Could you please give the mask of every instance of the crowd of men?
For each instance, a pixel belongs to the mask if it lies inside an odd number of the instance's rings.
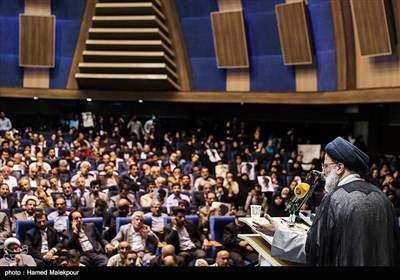
[[[90,128],[72,127],[67,131],[33,131],[29,128],[19,131],[11,127],[11,121],[1,133],[0,184],[0,245],[5,262],[0,261],[3,265],[78,266],[136,266],[257,265],[259,261],[257,252],[245,241],[238,238],[238,234],[252,232],[239,218],[248,215],[250,205],[257,204],[262,206],[263,213],[268,213],[272,216],[289,216],[284,203],[293,195],[294,188],[305,179],[309,170],[320,170],[324,152],[310,162],[304,163],[302,155],[298,154],[293,129],[280,138],[265,138],[258,127],[251,135],[244,130],[244,126],[228,121],[218,135],[198,129],[188,136],[182,132],[162,132],[155,121],[144,126],[134,115],[125,125],[118,119],[107,128],[94,126]],[[371,164],[371,173],[364,178],[384,190],[396,209],[399,201],[398,165],[383,161]],[[232,222],[225,226],[221,246],[214,255],[208,218],[221,215],[232,216]],[[320,186],[312,197],[304,206],[303,211],[315,212],[324,194],[324,188]],[[18,220],[34,220],[34,226],[24,234],[24,241],[16,239]],[[86,223],[84,218],[97,217],[103,219],[99,229],[94,223]],[[118,225],[117,219],[130,218],[128,224]],[[19,257],[25,244],[28,248],[23,257]]]

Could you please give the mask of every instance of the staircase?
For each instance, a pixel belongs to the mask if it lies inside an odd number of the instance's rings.
[[[96,3],[95,14],[92,18],[92,24],[88,34],[83,53],[83,62],[79,62],[79,72],[74,75],[80,89],[87,89],[122,90],[145,91],[175,91],[179,90],[175,58],[168,28],[166,24],[166,18],[164,14],[161,1],[157,0],[100,0]]]

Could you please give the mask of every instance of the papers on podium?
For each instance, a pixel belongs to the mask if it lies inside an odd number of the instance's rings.
[[[253,231],[259,235],[264,239],[270,244],[272,244],[272,241],[273,237],[265,234],[253,228],[253,221],[255,221],[259,222],[263,224],[268,224],[269,222],[266,218],[262,217],[258,218],[242,217],[243,218],[239,218],[239,221],[246,223]]]
[[[243,239],[247,241],[260,255],[260,266],[298,266],[303,264],[284,260],[272,257],[271,246],[273,237],[265,234],[261,232],[254,229],[253,225],[253,221],[257,221],[263,223],[270,223],[266,218],[258,218],[254,219],[249,217],[245,217],[243,218],[239,218],[240,221],[245,223],[253,229],[254,234],[239,234],[238,237]],[[309,227],[303,224],[296,224],[292,227],[287,227],[294,231],[297,231],[303,234],[307,233]],[[288,217],[280,218],[282,226],[288,226]]]

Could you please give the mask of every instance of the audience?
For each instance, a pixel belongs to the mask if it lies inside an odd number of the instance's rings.
[[[148,229],[141,214],[138,222],[131,221],[136,228],[133,233],[140,232],[146,236],[150,231],[158,241],[166,242],[165,251],[172,251],[172,254],[162,254],[163,250],[156,250],[158,256],[151,261],[159,266],[182,266],[182,256],[186,261],[185,265],[200,265],[210,244],[209,217],[219,213],[210,205],[215,201],[231,203],[231,215],[241,215],[254,204],[261,205],[264,213],[268,213],[272,216],[288,216],[284,203],[292,197],[294,187],[305,179],[308,171],[303,169],[303,156],[297,153],[298,139],[291,128],[287,134],[275,138],[266,134],[260,126],[254,131],[248,130],[244,123],[240,130],[228,121],[220,134],[212,130],[203,130],[195,127],[187,131],[167,131],[166,127],[157,122],[157,133],[141,129],[139,115],[122,125],[121,118],[108,118],[106,127],[83,128],[74,119],[74,129],[68,121],[58,130],[33,131],[30,127],[20,129],[21,135],[7,131],[0,138],[1,169],[0,184],[0,208],[8,214],[1,215],[2,241],[15,232],[17,219],[33,220],[38,209],[45,211],[61,237],[66,234],[63,244],[71,253],[68,258],[61,255],[59,265],[105,265],[111,262],[113,266],[146,265],[155,255],[144,256],[148,251],[137,242],[130,239],[126,247],[125,237],[116,232],[116,217],[131,217],[133,210],[141,209],[151,219]],[[399,158],[380,156],[370,161],[370,172],[363,177],[385,192],[400,217],[400,199]],[[235,219],[226,232],[224,243],[228,251],[221,251],[213,266],[243,265],[245,260],[257,265],[255,253],[249,245],[239,241],[235,242],[237,233],[243,231],[242,225]],[[104,231],[97,235],[91,225],[86,226],[82,221],[82,212],[84,217],[102,217]],[[46,251],[35,244],[37,252],[34,257],[38,265],[47,265],[48,252],[58,254],[58,249]],[[323,187],[317,189],[307,205],[313,213],[318,207],[324,195]],[[92,249],[83,249],[78,243],[86,237],[97,241]],[[190,224],[185,218],[187,212],[199,216],[199,226]],[[320,171],[319,161],[325,155],[322,150],[320,156],[312,160],[312,167]],[[160,212],[166,205],[172,218],[171,223],[167,225],[164,218],[168,215]],[[257,176],[271,178],[269,186],[259,185]],[[111,239],[118,248],[118,253],[112,250]],[[23,143],[35,143],[36,149],[31,151],[31,145]],[[47,216],[43,214],[38,221],[47,220]],[[8,218],[11,222],[11,233],[7,224]],[[66,231],[68,216],[70,229]],[[36,229],[44,226],[36,223]],[[16,213],[20,204],[23,209]],[[127,226],[123,232],[129,231]]]

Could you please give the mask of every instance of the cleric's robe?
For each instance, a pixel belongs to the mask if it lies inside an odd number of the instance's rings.
[[[399,230],[394,209],[387,197],[379,188],[367,182],[358,180],[343,185],[326,195],[323,200],[312,226],[308,232],[306,248],[307,263],[311,265],[330,266],[387,266],[399,264],[400,245]]]

